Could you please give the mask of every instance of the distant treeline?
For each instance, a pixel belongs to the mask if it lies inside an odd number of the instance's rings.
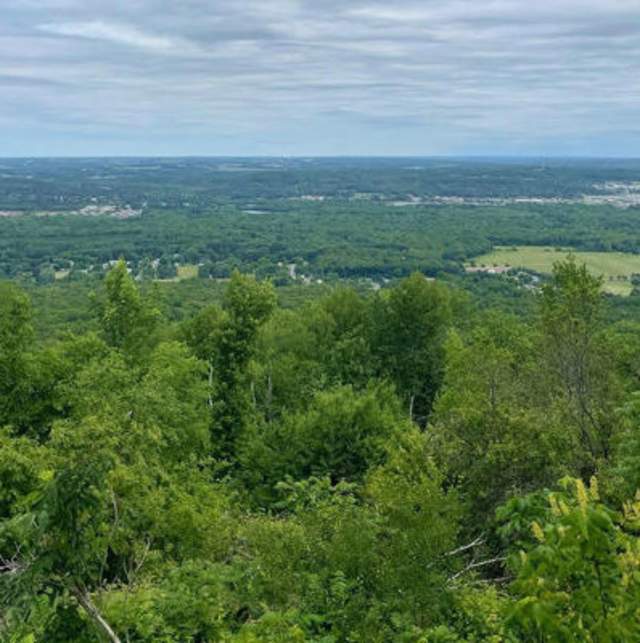
[[[433,277],[442,272],[460,272],[462,262],[492,249],[493,245],[528,244],[568,247],[590,250],[640,252],[639,210],[577,204],[523,204],[503,206],[467,206],[457,205],[396,207],[373,201],[339,201],[309,202],[274,200],[259,203],[258,212],[245,212],[238,205],[210,205],[206,212],[195,214],[186,209],[170,210],[145,209],[141,216],[122,220],[106,216],[46,216],[26,215],[0,218],[0,276],[13,277],[20,275],[48,281],[55,270],[71,270],[70,278],[82,277],[84,271],[103,272],[108,262],[124,257],[138,274],[154,261],[160,278],[175,275],[175,264],[199,264],[201,276],[228,277],[234,267],[287,281],[287,263],[298,263],[298,272],[325,279],[363,277],[375,279],[403,277],[417,270]]]

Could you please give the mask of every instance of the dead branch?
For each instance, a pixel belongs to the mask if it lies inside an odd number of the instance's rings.
[[[448,557],[457,555],[478,546],[484,544],[485,540],[483,536],[480,536],[471,542],[467,544],[450,551],[443,554],[444,557]]]
[[[471,562],[461,570],[457,572],[453,575],[447,579],[447,583],[451,583],[466,573],[473,570],[478,568],[483,567],[494,564],[499,562],[503,562],[506,560],[506,556],[498,556],[493,558],[475,562]]]
[[[108,639],[112,643],[121,643],[121,640],[100,613],[89,597],[88,593],[85,592],[76,587],[71,590],[85,612],[99,629]]]
[[[131,566],[125,570],[128,582],[131,583],[139,572],[145,563],[151,548],[151,539],[145,539],[144,547],[139,559],[133,560]]]
[[[0,555],[0,574],[5,574],[14,575],[24,572],[30,564],[20,559],[20,548],[18,547],[15,554],[9,559]]]

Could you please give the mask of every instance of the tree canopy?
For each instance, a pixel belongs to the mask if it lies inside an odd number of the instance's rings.
[[[600,282],[570,256],[558,264],[527,317],[473,307],[454,289],[416,273],[368,297],[344,286],[294,309],[282,309],[271,283],[235,271],[221,300],[180,321],[164,318],[153,290],[142,290],[124,262],[117,262],[93,296],[94,322],[83,331],[44,342],[35,337],[30,299],[14,285],[0,285],[0,639],[14,642],[165,641],[309,641],[322,642],[587,641],[606,643],[640,640],[640,442],[638,438],[640,327],[633,321],[609,324]]]

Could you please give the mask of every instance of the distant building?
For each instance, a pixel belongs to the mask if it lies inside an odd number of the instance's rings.
[[[511,266],[504,265],[500,266],[466,266],[464,270],[468,273],[481,273],[497,275],[502,274],[509,272],[512,268]]]

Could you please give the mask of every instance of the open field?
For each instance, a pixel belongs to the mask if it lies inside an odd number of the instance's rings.
[[[198,277],[198,266],[193,264],[184,264],[177,266],[177,273],[175,277],[165,278],[159,278],[154,281],[158,282],[173,283],[191,279]]]
[[[185,264],[177,266],[177,276],[179,280],[195,278],[198,276],[198,266],[191,264]]]
[[[629,295],[632,289],[629,277],[634,273],[640,273],[640,255],[617,252],[598,252],[572,251],[577,260],[585,263],[592,273],[605,276],[605,290],[613,294],[622,295]],[[519,267],[534,270],[541,273],[550,273],[555,262],[565,258],[572,250],[567,248],[561,249],[545,246],[520,246],[516,247],[496,247],[493,252],[474,258],[473,263],[477,266],[510,266],[515,268]]]

